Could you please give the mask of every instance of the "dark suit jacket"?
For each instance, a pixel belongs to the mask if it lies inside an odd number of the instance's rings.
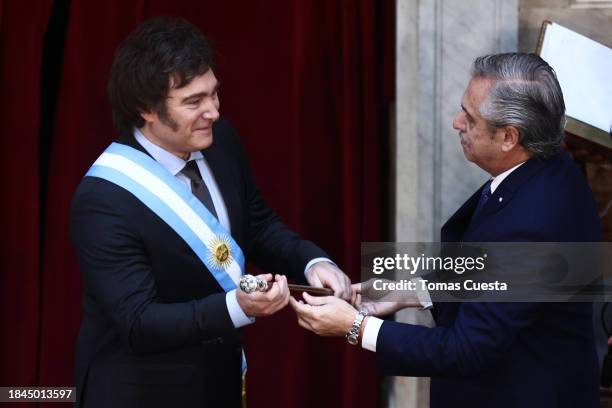
[[[431,376],[431,407],[598,407],[598,368],[594,345],[590,303],[436,303],[433,312],[437,327],[429,328],[388,321],[383,323],[377,339],[377,360],[382,373],[390,375],[417,376]],[[600,241],[600,223],[592,194],[583,176],[565,153],[561,152],[547,160],[533,158],[511,173],[500,185],[477,217],[471,220],[481,192],[477,191],[442,227],[442,242],[553,242]]]
[[[70,220],[71,238],[77,253],[83,276],[83,319],[76,350],[76,378],[78,405],[86,407],[230,407],[240,405],[241,361],[240,331],[234,328],[227,309],[224,291],[184,241],[163,221],[127,190],[100,178],[85,177],[73,197]],[[243,251],[247,259],[269,271],[279,272],[304,282],[303,270],[308,261],[316,257],[328,257],[322,250],[289,230],[265,204],[252,178],[244,150],[233,128],[222,120],[214,124],[214,143],[203,152],[217,181],[229,213],[232,235]],[[120,142],[144,151],[133,137]]]

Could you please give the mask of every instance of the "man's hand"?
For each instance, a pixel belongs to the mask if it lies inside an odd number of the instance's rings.
[[[299,325],[304,328],[322,336],[343,336],[350,330],[357,315],[357,310],[347,302],[334,296],[320,297],[315,297],[304,292],[303,295],[305,302],[296,300],[292,297],[288,298],[290,303],[297,315]]]
[[[371,279],[365,282],[352,284],[352,288],[355,294],[353,303],[359,310],[363,310],[369,315],[380,317],[392,314],[402,309],[410,307],[420,307],[422,306],[417,296],[416,291],[388,291],[376,290],[372,287],[375,279]]]
[[[327,287],[332,289],[334,293],[334,296],[339,297],[345,300],[350,301],[353,295],[353,293],[350,280],[346,274],[344,273],[334,265],[326,261],[322,261],[314,264],[305,272],[305,276],[310,285],[316,287]]]
[[[252,317],[259,317],[271,315],[286,306],[289,300],[289,291],[286,277],[282,275],[276,275],[274,282],[269,290],[265,292],[258,291],[248,294],[239,289],[236,291],[236,295],[238,303],[246,315]],[[263,275],[259,275],[256,277],[268,282],[269,285],[272,280],[272,274],[267,274]]]

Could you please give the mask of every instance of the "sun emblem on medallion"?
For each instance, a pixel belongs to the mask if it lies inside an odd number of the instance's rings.
[[[231,250],[229,241],[227,237],[223,235],[219,235],[212,239],[208,246],[210,251],[209,256],[211,263],[220,268],[225,268],[229,266],[232,261]]]

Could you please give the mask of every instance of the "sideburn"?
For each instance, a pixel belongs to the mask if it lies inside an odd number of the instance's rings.
[[[170,116],[167,110],[167,106],[163,106],[158,113],[158,117],[159,117],[161,123],[167,126],[173,130],[174,132],[178,131],[179,127],[178,123]]]

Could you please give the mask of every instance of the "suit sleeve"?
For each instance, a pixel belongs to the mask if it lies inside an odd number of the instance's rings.
[[[225,293],[214,294],[204,298],[181,303],[161,303],[157,293],[155,280],[145,247],[124,215],[120,213],[110,199],[100,192],[90,191],[75,196],[72,206],[70,219],[71,239],[76,250],[84,281],[85,296],[92,298],[128,347],[135,353],[156,353],[196,344],[206,339],[222,336],[233,332],[233,326],[226,307]]]
[[[232,130],[232,137],[234,148],[238,155],[243,179],[245,183],[245,194],[248,212],[248,254],[251,261],[265,270],[285,274],[298,281],[305,283],[304,270],[309,261],[315,258],[330,258],[323,250],[310,241],[303,239],[284,224],[278,215],[267,206],[252,176],[247,155],[236,133]]]
[[[378,334],[376,346],[377,361],[382,374],[387,375],[414,376],[467,377],[481,374],[493,368],[515,341],[520,331],[531,325],[541,315],[542,304],[530,303],[464,303],[460,308],[453,325],[449,327],[438,326],[433,328],[387,321],[383,323]]]

